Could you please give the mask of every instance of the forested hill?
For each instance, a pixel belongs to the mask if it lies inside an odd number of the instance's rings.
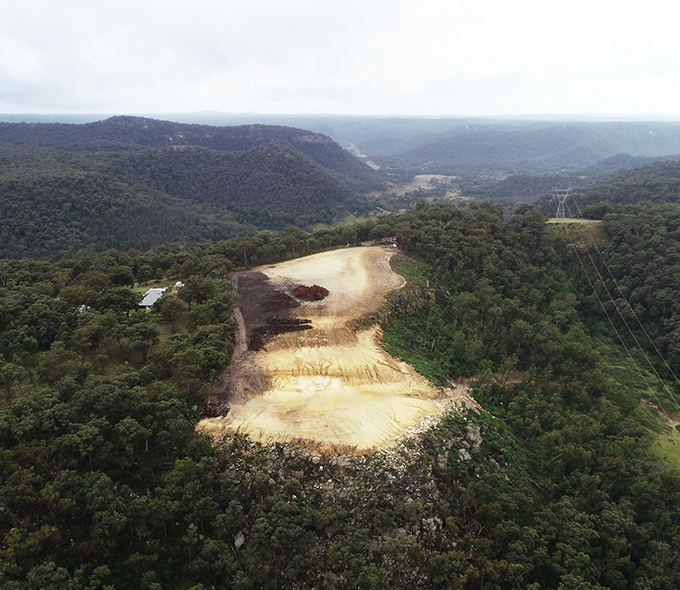
[[[351,215],[369,213],[371,205],[323,168],[288,146],[270,142],[244,152],[230,153],[186,145],[108,153],[94,152],[66,152],[36,147],[0,145],[0,257],[41,257],[57,255],[67,249],[93,246],[98,249],[143,249],[173,241],[196,243],[252,234],[263,229],[280,230],[292,225],[304,227],[319,223],[331,224]]]
[[[406,151],[390,155],[368,154],[386,170],[402,173],[417,174],[437,173],[451,175],[474,174],[489,174],[493,175],[549,173],[578,170],[619,154],[656,157],[680,153],[680,123],[583,123],[575,122],[558,124],[545,122],[461,125]]]
[[[113,151],[134,150],[182,145],[195,145],[219,151],[234,152],[246,151],[271,142],[289,147],[304,155],[337,176],[352,189],[361,192],[384,188],[386,184],[386,178],[343,149],[330,138],[324,135],[290,127],[271,125],[246,125],[226,127],[186,124],[140,117],[118,116],[101,121],[84,124],[40,123],[0,123],[0,143],[30,145],[70,151]]]
[[[543,202],[550,202],[553,192],[557,189],[578,189],[581,196],[588,195],[588,202],[596,202],[603,197],[608,200],[622,198],[626,195],[633,200],[639,200],[628,194],[631,186],[630,180],[641,174],[637,169],[658,162],[658,166],[650,168],[652,175],[666,175],[677,166],[677,156],[659,157],[633,156],[618,154],[572,173],[556,174],[515,174],[504,177],[500,180],[482,177],[466,184],[460,183],[465,195],[481,200],[496,202],[534,202],[541,198],[541,211],[549,216],[552,212],[549,204],[546,208]],[[606,191],[611,192],[612,183],[622,183],[628,186],[619,194],[619,186],[611,195],[603,196],[603,187],[609,187]],[[645,191],[654,199],[662,196],[653,189]]]
[[[575,216],[579,213],[578,209],[587,206],[592,206],[587,210],[588,216],[602,217],[606,213],[620,206],[647,201],[658,204],[680,202],[680,160],[676,159],[656,162],[643,166],[617,172],[595,186],[582,189],[575,195],[576,201],[571,205],[574,210],[570,213]],[[549,215],[554,213],[554,207],[551,203],[551,197],[548,195],[537,201],[536,206],[542,212]],[[604,205],[594,207],[600,203]]]
[[[59,261],[0,260],[0,587],[4,590],[274,590],[312,588],[346,590],[675,590],[680,587],[680,438],[673,422],[680,411],[676,375],[680,369],[680,205],[649,205],[629,214],[607,216],[596,244],[567,227],[551,225],[531,207],[420,204],[413,211],[312,234],[295,230],[191,247],[175,244],[145,252],[70,252]],[[250,264],[273,264],[297,255],[393,235],[401,247],[392,260],[408,284],[388,297],[377,316],[387,349],[438,383],[476,376],[474,395],[485,411],[447,412],[441,423],[387,451],[356,457],[311,452],[291,444],[260,445],[239,434],[212,445],[194,427],[206,400],[234,350],[232,311],[239,299],[223,276],[247,257]],[[134,311],[149,280],[162,287],[184,282],[176,295],[166,294],[149,313]],[[621,289],[614,295],[602,280],[604,263]],[[634,311],[641,324],[628,322]]]

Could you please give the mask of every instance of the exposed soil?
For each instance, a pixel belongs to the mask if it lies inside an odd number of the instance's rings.
[[[276,316],[285,317],[288,311],[300,306],[300,302],[288,294],[278,289],[269,279],[267,275],[256,270],[245,270],[229,274],[226,278],[232,281],[236,290],[241,296],[240,310],[248,329],[255,329],[268,323],[270,319]]]
[[[319,254],[277,265],[236,273],[231,277],[241,298],[241,308],[235,316],[241,327],[233,360],[215,397],[229,406],[229,415],[202,420],[198,427],[215,438],[241,431],[262,442],[291,442],[324,452],[363,453],[393,445],[399,438],[418,429],[418,424],[431,423],[450,405],[463,402],[470,408],[476,405],[467,388],[458,387],[453,390],[438,390],[406,364],[388,355],[380,346],[380,330],[376,325],[356,333],[350,327],[359,318],[379,308],[386,293],[403,286],[405,280],[390,269],[389,260],[395,250],[378,247],[361,247]],[[321,282],[328,294],[323,300],[300,301],[290,296],[299,285],[317,286]]]
[[[246,332],[247,349],[253,351],[261,350],[271,338],[282,333],[311,329],[311,320],[307,320],[291,317],[289,312],[300,305],[299,301],[278,289],[264,273],[251,270],[243,270],[226,276],[233,282],[236,291],[241,295],[240,311],[245,322]]]
[[[254,329],[249,332],[248,345],[248,350],[257,351],[262,349],[270,339],[277,335],[289,332],[293,332],[312,329],[311,320],[294,318],[281,318],[274,316],[265,325]]]

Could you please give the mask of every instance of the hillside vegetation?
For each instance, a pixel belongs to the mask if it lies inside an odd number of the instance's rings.
[[[658,204],[680,202],[680,160],[674,158],[616,172],[607,176],[599,182],[587,187],[580,188],[568,202],[572,215],[576,217],[582,214],[588,217],[600,219],[608,212],[622,212],[625,206],[648,202]],[[554,213],[555,207],[549,194],[535,202],[536,207],[545,214]]]
[[[362,153],[374,159],[408,153],[443,139],[466,134],[472,137],[483,132],[487,139],[506,136],[506,131],[520,134],[543,130],[547,139],[551,134],[560,137],[567,128],[575,141],[595,140],[590,144],[598,154],[606,151],[610,155],[622,153],[637,156],[655,156],[679,153],[678,134],[680,123],[664,121],[602,121],[589,116],[578,120],[573,117],[561,117],[538,119],[483,117],[438,117],[315,115],[280,115],[211,113],[173,114],[175,120],[191,123],[238,126],[256,123],[290,126],[310,130],[330,136],[343,147],[354,145]],[[5,115],[5,120],[11,120],[12,115]]]
[[[0,257],[55,256],[70,248],[79,249],[89,246],[97,248],[142,249],[179,240],[191,243],[248,235],[263,229],[280,230],[292,225],[305,227],[320,223],[333,224],[348,216],[369,214],[374,206],[320,166],[288,147],[277,143],[267,143],[244,152],[229,153],[191,146],[178,146],[109,153],[67,152],[35,147],[0,145]]]
[[[572,122],[560,124],[545,122],[508,122],[496,124],[471,123],[444,132],[437,138],[425,141],[418,146],[387,156],[368,154],[386,169],[402,173],[419,174],[435,173],[448,175],[479,174],[493,175],[550,173],[574,171],[593,165],[600,161],[619,154],[656,157],[680,153],[680,124],[664,123],[586,123]]]
[[[530,208],[421,204],[413,211],[313,235],[294,229],[198,246],[160,246],[145,253],[84,250],[52,262],[9,260],[0,261],[0,446],[0,586],[10,589],[308,588],[587,589],[673,589],[679,587],[680,483],[677,472],[659,457],[655,442],[673,440],[671,423],[642,399],[677,413],[677,383],[669,380],[666,394],[658,377],[641,385],[590,286],[594,273],[578,256],[597,253],[586,238],[545,224],[545,218]],[[371,320],[382,324],[386,346],[436,383],[476,375],[475,396],[486,411],[448,414],[438,426],[390,451],[365,457],[325,456],[284,444],[261,447],[238,435],[213,446],[192,429],[203,403],[233,349],[230,311],[237,302],[223,275],[236,265],[268,263],[385,236],[395,236],[403,252],[397,267],[409,280]],[[650,206],[606,216],[601,252],[632,308],[676,371],[678,281],[676,263],[678,206]],[[184,282],[176,297],[168,294],[150,314],[134,312],[145,281]],[[657,359],[662,378],[671,374]]]
[[[361,194],[386,188],[387,180],[326,136],[290,127],[257,125],[226,127],[183,124],[138,117],[117,117],[86,124],[39,123],[0,123],[0,256],[57,256],[70,248],[146,248],[178,240],[193,243],[251,235],[259,230],[280,230],[290,226],[308,228],[376,212],[375,203]]]
[[[192,145],[225,152],[243,152],[272,142],[289,148],[321,166],[355,191],[365,192],[386,186],[384,176],[368,167],[327,136],[296,128],[272,125],[214,126],[185,124],[140,117],[118,116],[101,121],[83,124],[47,123],[0,123],[0,143],[46,147],[69,151],[122,151]]]

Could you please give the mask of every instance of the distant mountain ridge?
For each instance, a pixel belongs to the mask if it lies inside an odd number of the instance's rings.
[[[544,117],[436,117],[312,115],[281,115],[205,113],[172,115],[183,122],[237,125],[260,123],[271,125],[288,125],[311,130],[331,137],[344,147],[352,146],[367,157],[397,173],[488,174],[494,169],[500,169],[502,174],[553,173],[596,165],[599,161],[620,154],[636,157],[663,157],[680,153],[680,121],[617,119],[598,120],[594,117],[579,118],[562,116]],[[458,142],[467,154],[461,161],[453,161],[447,154],[450,142]],[[458,171],[452,172],[454,163]],[[478,166],[469,166],[476,161]]]
[[[676,159],[659,161],[635,168],[617,171],[602,181],[593,186],[582,188],[574,195],[578,209],[588,206],[604,205],[589,210],[588,215],[599,217],[612,210],[612,206],[630,205],[646,201],[657,204],[672,203],[680,203],[680,159]],[[555,206],[549,194],[535,202],[536,209],[547,215],[555,215]],[[572,214],[576,215],[578,211],[574,210]]]
[[[415,192],[401,205],[398,196],[380,202],[361,194],[386,189],[390,177],[369,167],[324,134],[280,125],[249,124],[225,127],[122,116],[89,123],[0,123],[0,257],[54,256],[70,248],[146,249],[176,240],[192,243],[251,235],[262,230],[281,230],[293,225],[306,229],[373,214],[382,207],[413,206],[418,199],[450,198],[449,192],[482,200],[531,202],[556,188],[579,187],[586,202],[630,203],[646,199],[664,202],[680,199],[680,170],[677,156],[669,160],[668,153],[680,153],[680,123],[595,123],[528,121],[404,120],[380,137],[390,125],[388,118],[363,126],[362,119],[322,118],[381,152],[364,154],[394,172],[404,174],[428,173],[448,175],[436,190]]]
[[[383,117],[328,115],[274,115],[207,113],[173,115],[182,123],[142,117],[119,116],[84,124],[52,123],[0,123],[0,143],[22,143],[73,150],[112,150],[163,147],[185,143],[223,151],[243,151],[272,140],[292,147],[334,173],[356,191],[384,190],[387,178],[364,165],[334,141],[379,164],[383,171],[399,174],[491,175],[499,179],[511,174],[543,174],[570,173],[598,166],[600,161],[615,157],[663,157],[680,153],[680,121],[597,121],[444,117]],[[630,163],[620,158],[609,161],[607,167],[630,167]]]
[[[466,125],[447,131],[444,135],[398,154],[372,157],[384,169],[400,173],[417,174],[435,173],[451,175],[474,174],[491,174],[495,175],[570,172],[595,165],[600,161],[618,155],[657,157],[680,153],[680,123],[575,123],[553,124],[533,123]]]
[[[274,141],[295,150],[326,169],[355,191],[368,192],[385,188],[387,182],[385,177],[342,148],[328,136],[296,128],[276,125],[261,125],[257,124],[223,127],[172,122],[141,117],[117,116],[101,121],[83,124],[61,123],[0,123],[0,143],[27,145],[70,151],[123,151],[186,145],[194,145],[218,151],[233,152],[243,152]]]

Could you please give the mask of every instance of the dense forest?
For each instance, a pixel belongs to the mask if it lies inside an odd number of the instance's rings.
[[[286,147],[314,162],[350,190],[358,193],[385,192],[404,179],[415,174],[440,174],[457,176],[463,195],[483,200],[531,202],[556,188],[592,186],[605,174],[636,167],[680,153],[680,123],[613,121],[608,122],[511,120],[472,118],[422,117],[363,117],[197,113],[173,116],[178,122],[141,117],[118,117],[78,124],[64,121],[92,120],[85,116],[62,117],[63,122],[49,122],[53,117],[27,117],[24,123],[0,122],[0,144],[46,147],[71,152],[119,152],[166,148],[173,146],[194,146],[222,152],[240,153],[271,143]],[[380,165],[381,172],[374,170],[340,146]],[[4,116],[6,122],[17,118]]]
[[[193,243],[252,235],[261,230],[281,230],[292,225],[308,229],[376,213],[376,205],[366,193],[387,189],[387,178],[345,150],[327,136],[290,127],[258,125],[227,127],[184,124],[138,117],[115,117],[86,124],[44,123],[0,123],[0,257],[58,256],[68,249],[94,248],[143,249],[178,241]]]
[[[611,176],[608,180],[579,195],[579,202],[583,205],[594,205],[598,203],[634,204],[643,201],[649,201],[655,203],[677,203],[680,196],[680,160],[675,159],[667,161],[656,162],[645,166],[623,171]]]
[[[73,152],[129,151],[176,146],[195,146],[223,152],[244,152],[271,143],[286,147],[316,163],[354,191],[365,192],[386,187],[386,178],[382,174],[365,165],[327,136],[296,128],[274,125],[211,126],[186,124],[140,117],[116,116],[105,120],[82,124],[50,123],[0,123],[0,144],[25,145],[50,148]]]
[[[354,192],[344,183],[317,164],[290,148],[278,143],[268,143],[244,152],[230,153],[192,146],[178,146],[107,153],[76,153],[37,147],[0,145],[0,257],[56,256],[69,249],[94,248],[142,249],[177,241],[193,243],[250,235],[264,229],[281,230],[289,226],[310,227],[316,224],[332,224],[347,218],[369,214],[376,209],[371,200]]]
[[[458,178],[458,185],[462,195],[481,201],[500,202],[522,202],[533,203],[539,200],[539,209],[549,215],[549,199],[556,189],[579,189],[579,201],[583,204],[594,203],[619,197],[618,187],[612,187],[611,183],[624,184],[637,176],[639,181],[649,170],[653,176],[655,167],[649,165],[658,162],[657,168],[672,167],[678,160],[678,156],[650,157],[619,154],[583,168],[558,174],[553,173],[535,174],[512,174],[498,178],[486,176],[464,175]],[[647,195],[655,195],[650,190]],[[548,202],[547,208],[542,204]],[[623,191],[622,196],[627,192]]]
[[[0,123],[0,257],[61,256],[65,251],[86,248],[145,249],[178,241],[192,244],[249,236],[263,230],[281,230],[293,225],[309,231],[319,227],[352,222],[381,212],[412,208],[419,200],[446,201],[453,197],[498,202],[532,202],[558,188],[580,188],[582,205],[604,202],[672,201],[677,193],[677,159],[652,161],[674,146],[674,125],[653,123],[650,134],[644,124],[574,124],[554,125],[543,122],[403,121],[392,128],[395,151],[401,143],[430,162],[424,167],[381,162],[394,172],[442,172],[455,174],[454,186],[437,186],[433,190],[409,192],[389,189],[401,186],[404,176],[387,176],[371,168],[324,135],[291,127],[272,125],[242,125],[226,127],[180,123],[137,117],[115,117],[86,124],[46,123]],[[381,120],[359,131],[359,120],[347,122],[329,119],[326,123],[374,144],[387,123]],[[544,198],[538,204],[540,211],[549,215],[552,205]],[[564,155],[582,153],[585,144],[592,154],[573,160]],[[614,151],[625,150],[648,155],[632,156]],[[602,217],[608,208],[587,214]],[[374,148],[386,158],[383,147]]]
[[[680,207],[645,203],[608,213],[595,231],[546,225],[544,216],[527,206],[419,204],[415,210],[313,234],[296,229],[204,244],[158,246],[149,250],[75,250],[53,260],[0,260],[0,586],[10,589],[406,588],[495,589],[674,589],[680,585],[680,486],[674,417],[677,411],[680,291],[678,250]],[[401,246],[393,264],[409,281],[369,320],[381,323],[386,348],[441,386],[468,377],[484,410],[448,414],[438,426],[389,450],[364,457],[326,456],[287,445],[261,446],[240,435],[214,443],[193,431],[205,401],[233,351],[231,310],[239,303],[225,276],[233,267],[268,263],[389,236]],[[150,314],[135,310],[147,285],[184,286],[160,299]],[[117,164],[132,174],[124,158]]]

